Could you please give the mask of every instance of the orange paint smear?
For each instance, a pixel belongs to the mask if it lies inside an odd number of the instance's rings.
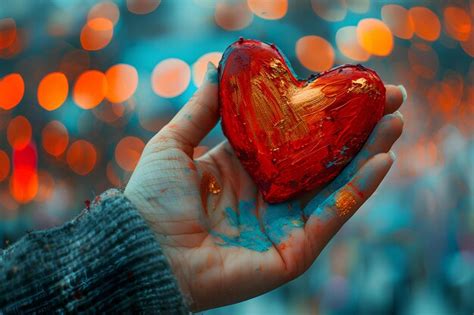
[[[355,210],[357,203],[352,193],[349,192],[344,190],[338,194],[336,201],[337,214],[341,217],[343,217],[351,213]]]
[[[205,171],[202,176],[200,187],[201,199],[203,208],[206,214],[208,213],[207,204],[207,202],[209,194],[218,195],[222,190],[217,180],[212,173]]]

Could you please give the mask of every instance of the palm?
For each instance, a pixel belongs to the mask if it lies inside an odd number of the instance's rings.
[[[236,302],[268,291],[299,275],[308,268],[331,237],[364,200],[357,200],[350,212],[341,213],[334,204],[334,196],[351,180],[352,187],[357,186],[358,176],[353,175],[358,171],[373,182],[362,189],[369,197],[388,170],[387,154],[381,154],[367,162],[368,158],[382,152],[387,152],[401,132],[401,124],[392,121],[378,127],[362,151],[338,178],[321,191],[311,193],[311,201],[307,206],[304,198],[273,205],[264,202],[256,186],[241,165],[226,141],[196,160],[191,159],[193,148],[214,124],[202,122],[207,127],[202,130],[179,130],[191,114],[197,115],[193,110],[186,114],[186,107],[147,146],[126,190],[126,194],[135,203],[155,232],[183,291],[188,297],[192,308],[198,310]],[[184,134],[195,135],[194,139],[184,139]],[[215,89],[212,84],[207,84],[207,90]],[[195,123],[187,128],[197,128]]]

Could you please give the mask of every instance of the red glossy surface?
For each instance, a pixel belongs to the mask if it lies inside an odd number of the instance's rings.
[[[295,78],[283,56],[275,46],[252,40],[239,40],[230,46],[226,51],[219,67],[220,83],[219,98],[221,109],[223,130],[243,165],[258,186],[267,202],[282,202],[302,192],[317,188],[329,182],[335,177],[360,149],[377,122],[382,117],[385,100],[385,87],[375,71],[356,65],[346,65],[321,73],[316,79],[308,81]]]

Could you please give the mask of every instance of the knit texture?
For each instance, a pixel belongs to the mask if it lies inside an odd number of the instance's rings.
[[[152,232],[129,200],[118,190],[112,189],[99,196],[76,218],[61,227],[30,233],[13,245],[0,253],[0,314],[33,312],[40,313],[74,313],[78,312],[95,313],[99,312],[122,313],[187,314],[182,297],[166,260]]]

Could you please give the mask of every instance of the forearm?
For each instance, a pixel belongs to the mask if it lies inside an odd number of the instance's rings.
[[[0,312],[49,311],[111,311],[118,312],[126,310],[161,313],[187,313],[174,278],[156,240],[144,221],[130,202],[118,190],[110,190],[100,196],[77,218],[61,227],[29,234],[0,254]]]

